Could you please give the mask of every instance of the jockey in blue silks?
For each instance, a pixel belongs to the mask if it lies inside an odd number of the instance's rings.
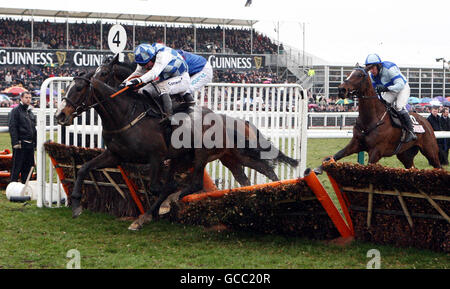
[[[413,130],[413,125],[406,108],[410,94],[410,87],[405,76],[401,72],[396,64],[388,61],[382,61],[378,54],[369,54],[367,57],[365,62],[366,70],[370,71],[373,85],[377,92],[387,103],[391,104],[398,113],[400,119],[403,125],[407,130],[405,142],[407,142],[418,139]]]
[[[189,103],[193,103],[194,99],[192,96],[195,92],[199,90],[208,83],[212,82],[213,74],[213,70],[211,65],[205,57],[192,53],[187,52],[182,50],[176,50],[185,60],[188,66],[188,72],[190,76],[191,81],[190,86],[187,92],[184,96],[184,100]]]
[[[158,78],[159,80],[156,85],[160,92],[160,96],[163,103],[163,109],[167,119],[173,114],[172,107],[172,101],[169,95],[178,94],[183,94],[187,92],[190,86],[190,78],[188,72],[188,67],[184,59],[176,50],[158,43],[152,44],[140,44],[134,51],[135,61],[138,65],[136,69],[121,85],[121,87],[129,86],[134,87],[142,83],[146,84]],[[144,94],[151,94],[154,86],[150,83],[140,88],[138,92]]]

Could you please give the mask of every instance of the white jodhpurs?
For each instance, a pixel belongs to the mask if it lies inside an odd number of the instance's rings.
[[[389,92],[384,93],[382,96],[383,99],[394,107],[396,111],[400,111],[404,109],[405,108],[409,98],[410,94],[410,87],[408,83],[406,83],[403,89],[399,92],[387,91]]]
[[[190,78],[188,73],[184,72],[182,75],[170,78],[166,80],[156,83],[156,87],[157,86],[161,94],[168,93],[169,95],[182,94],[188,91],[190,84]],[[143,94],[144,90],[151,94],[154,93],[155,89],[151,83],[150,83],[139,89],[139,93]]]
[[[191,77],[189,90],[188,92],[192,94],[197,91],[201,89],[202,87],[211,82],[212,82],[213,76],[213,71],[212,67],[209,62],[206,62],[206,63],[202,70]]]

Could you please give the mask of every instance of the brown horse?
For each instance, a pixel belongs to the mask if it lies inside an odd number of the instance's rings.
[[[192,179],[187,188],[183,188],[179,198],[203,189],[203,171],[208,162],[219,159],[229,168],[238,168],[242,170],[233,173],[241,176],[240,182],[248,181],[242,169],[243,165],[250,167],[262,173],[272,179],[278,179],[272,167],[275,162],[283,162],[293,166],[298,165],[297,161],[286,156],[261,135],[257,129],[247,125],[245,134],[244,141],[257,142],[257,147],[250,147],[246,144],[243,148],[229,147],[226,141],[236,137],[236,131],[227,127],[226,116],[214,114],[210,109],[197,107],[191,108],[186,116],[193,122],[202,119],[199,136],[203,140],[205,135],[214,125],[204,122],[206,116],[215,115],[214,124],[220,127],[221,140],[225,142],[213,147],[206,147],[202,142],[200,148],[196,146],[197,137],[194,126],[189,131],[190,147],[175,148],[172,142],[167,140],[167,134],[164,128],[159,123],[158,109],[154,105],[149,107],[148,99],[132,91],[127,91],[114,98],[109,97],[117,90],[109,85],[118,85],[115,75],[116,69],[117,57],[109,63],[103,64],[93,73],[76,77],[68,89],[62,105],[56,117],[59,123],[65,125],[70,124],[73,120],[74,116],[89,108],[94,107],[102,119],[104,141],[107,148],[102,154],[83,165],[77,175],[77,179],[71,196],[73,217],[77,217],[82,211],[80,204],[81,194],[81,185],[90,170],[116,166],[123,162],[145,163],[152,165],[151,190],[159,192],[159,198],[152,206],[149,211],[132,224],[129,229],[139,229],[145,222],[157,217],[160,205],[175,188],[173,182],[169,182],[171,186],[163,189],[159,187],[160,174],[163,161],[167,159],[176,162],[185,162],[194,168]],[[273,152],[270,159],[261,159],[260,154],[267,151]],[[170,174],[163,179],[167,180],[173,180],[171,169]]]
[[[378,98],[369,75],[365,69],[361,68],[355,68],[348,77],[339,87],[339,95],[341,98],[350,97],[357,97],[359,101],[359,115],[353,130],[353,137],[348,145],[333,156],[336,161],[349,155],[363,151],[368,152],[369,158],[369,163],[376,163],[383,157],[388,157],[394,155],[401,161],[404,166],[408,169],[414,166],[414,158],[419,150],[427,159],[430,165],[436,168],[441,168],[438,156],[438,146],[432,127],[426,119],[416,113],[410,113],[426,131],[422,134],[417,134],[417,140],[406,143],[401,143],[402,133],[402,129],[392,125],[392,121],[389,115],[387,106]],[[316,171],[321,173],[321,166]]]

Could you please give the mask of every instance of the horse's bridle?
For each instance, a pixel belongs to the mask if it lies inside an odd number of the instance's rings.
[[[87,110],[97,105],[97,103],[94,104],[89,106],[86,104],[86,100],[88,100],[92,94],[92,81],[89,79],[83,76],[76,76],[72,78],[74,79],[72,80],[80,79],[86,81],[89,85],[88,89],[89,89],[88,93],[85,93],[85,96],[77,103],[73,102],[73,101],[66,97],[63,97],[61,100],[66,102],[69,106],[73,107],[74,111],[72,114],[76,117],[80,115],[82,112]]]
[[[365,70],[364,68],[358,67],[353,70],[356,70],[361,71],[363,74],[363,76],[358,86],[358,88],[348,92],[349,96],[359,98],[371,98],[373,97],[361,95],[360,92],[360,88],[362,87],[363,83],[368,76],[369,78],[369,75]],[[346,79],[345,78],[344,83],[348,83],[349,81],[350,80]]]

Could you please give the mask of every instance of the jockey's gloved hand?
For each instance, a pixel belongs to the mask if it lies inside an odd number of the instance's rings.
[[[124,83],[122,83],[117,87],[120,89],[122,89],[126,87],[126,83],[122,82]]]
[[[142,79],[138,77],[139,78],[134,78],[130,80],[127,81],[125,85],[130,87],[134,87],[142,83]]]
[[[385,85],[379,84],[376,86],[376,90],[378,94],[382,94],[381,93],[389,91],[389,89],[384,86]]]

